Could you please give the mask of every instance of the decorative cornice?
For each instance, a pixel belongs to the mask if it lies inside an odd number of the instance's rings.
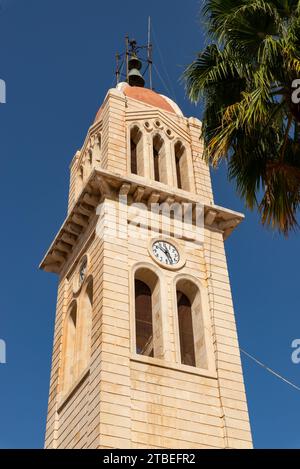
[[[91,217],[94,213],[100,201],[101,193],[97,185],[95,185],[95,172],[93,172],[88,179],[82,191],[68,216],[67,217],[64,222],[39,267],[48,272],[60,273],[62,267],[83,233],[85,232]]]
[[[60,273],[75,247],[87,229],[98,205],[106,198],[116,200],[121,195],[128,197],[128,203],[143,202],[148,206],[152,203],[166,203],[170,205],[174,203],[186,203],[199,204],[204,207],[204,223],[206,227],[222,233],[225,240],[244,217],[241,213],[235,212],[213,204],[209,205],[204,203],[200,196],[181,190],[170,187],[164,184],[134,175],[118,175],[109,171],[94,169],[91,174],[71,211],[64,222],[41,263],[40,268],[50,272]]]

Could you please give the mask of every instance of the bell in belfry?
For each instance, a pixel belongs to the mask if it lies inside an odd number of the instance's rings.
[[[128,81],[129,85],[133,86],[144,87],[145,83],[145,81],[140,71],[142,64],[140,60],[138,58],[135,53],[133,53],[130,58],[128,62]]]

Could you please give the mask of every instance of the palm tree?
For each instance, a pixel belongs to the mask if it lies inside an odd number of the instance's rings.
[[[297,214],[300,204],[300,82],[294,81],[300,78],[300,1],[292,0],[212,0],[204,2],[202,11],[212,43],[206,47],[188,67],[184,73],[187,93],[191,101],[197,103],[200,99],[204,99],[204,109],[202,133],[205,145],[204,158],[215,167],[223,158],[227,159],[229,178],[236,181],[237,189],[250,209],[258,207],[263,223],[286,234],[297,227]]]

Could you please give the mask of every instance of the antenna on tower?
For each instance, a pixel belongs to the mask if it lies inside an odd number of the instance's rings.
[[[125,38],[125,52],[126,68],[126,81],[128,81],[128,75],[129,69],[128,65],[129,59],[129,38],[128,33]]]
[[[152,56],[151,29],[151,19],[149,15],[148,20],[147,45],[138,45],[136,39],[130,39],[128,35],[125,36],[125,50],[122,54],[116,53],[116,70],[115,72],[117,85],[122,79],[132,86],[138,86],[143,87],[145,83],[144,76],[148,70],[149,88],[153,90],[152,73],[152,67],[153,63]],[[147,64],[145,70],[141,74],[143,63]],[[122,71],[125,64],[126,69],[125,74]]]
[[[151,18],[149,15],[148,20],[148,34],[147,53],[147,59],[149,70],[149,86],[152,91],[153,86],[152,81],[152,52],[151,33]]]

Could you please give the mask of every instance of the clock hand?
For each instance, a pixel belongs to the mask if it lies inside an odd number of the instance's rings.
[[[166,249],[159,245],[159,248],[167,257],[167,253]]]
[[[171,264],[172,260],[172,259],[167,249],[160,246],[159,247],[164,254],[165,254]]]
[[[168,258],[170,262],[171,264],[172,262],[172,258],[168,250],[166,250],[166,255]]]
[[[159,245],[160,246],[158,246],[161,251],[165,254],[166,254],[166,252],[164,248]]]

